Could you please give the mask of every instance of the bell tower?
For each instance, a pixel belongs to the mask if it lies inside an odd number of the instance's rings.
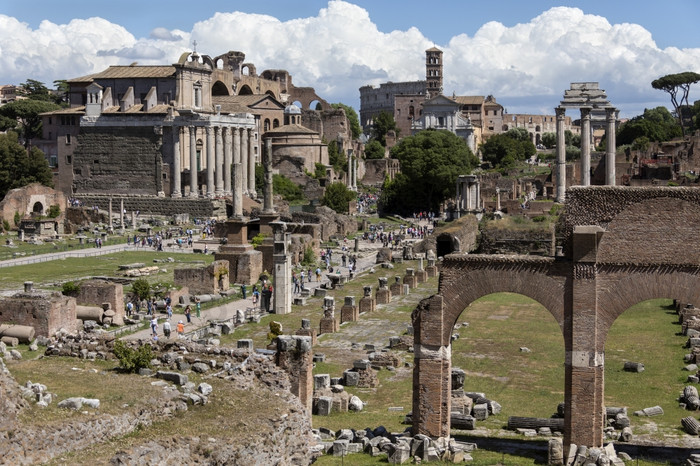
[[[443,94],[443,52],[439,49],[435,47],[426,50],[426,90],[431,97]]]

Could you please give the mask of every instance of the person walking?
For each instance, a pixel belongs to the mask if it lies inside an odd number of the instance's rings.
[[[196,314],[197,318],[200,318],[201,316],[201,302],[199,298],[197,297],[195,301]]]
[[[182,337],[184,334],[184,325],[182,321],[181,319],[176,326],[176,331],[178,335],[178,337]]]
[[[187,321],[187,323],[191,323],[191,309],[190,305],[187,305],[184,311],[185,316]]]
[[[163,332],[166,339],[169,339],[171,334],[171,325],[169,320],[166,320],[163,325]]]

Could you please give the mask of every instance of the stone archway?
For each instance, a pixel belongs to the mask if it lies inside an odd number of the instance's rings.
[[[565,363],[565,443],[598,447],[602,446],[604,421],[604,347],[609,328],[618,316],[633,304],[647,299],[672,296],[685,302],[700,303],[700,241],[694,227],[700,223],[700,188],[682,188],[574,187],[567,191],[567,206],[559,226],[562,255],[555,258],[493,255],[448,255],[442,263],[439,293],[423,300],[413,313],[415,355],[413,405],[414,432],[437,437],[449,436],[450,430],[450,408],[451,330],[463,310],[474,300],[487,294],[506,291],[525,295],[541,303],[554,317],[562,330],[566,350]]]
[[[42,203],[37,201],[33,204],[32,209],[32,215],[37,216],[43,215],[44,209],[44,207]]]

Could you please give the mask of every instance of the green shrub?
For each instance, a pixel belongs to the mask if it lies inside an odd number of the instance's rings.
[[[136,372],[142,368],[151,368],[151,361],[154,356],[150,345],[141,345],[138,349],[134,349],[128,346],[121,340],[117,340],[114,346],[114,352],[115,356],[119,361],[120,368],[128,372]]]
[[[139,279],[134,281],[132,285],[132,290],[135,295],[140,299],[147,299],[150,295],[150,285],[148,281],[144,279]]]
[[[268,338],[271,342],[275,340],[278,336],[282,334],[282,326],[280,322],[274,321],[270,321],[269,326],[270,331],[267,333]]]
[[[280,195],[288,202],[299,200],[303,200],[304,196],[301,187],[288,178],[282,175],[273,174],[273,192]],[[325,176],[325,168],[324,170],[324,178]]]
[[[49,207],[48,216],[50,218],[56,218],[61,215],[61,210],[59,205],[52,205]]]
[[[10,226],[9,222],[5,219],[3,219],[2,222],[4,231],[10,231]]]
[[[543,215],[539,215],[532,218],[533,222],[545,222],[548,218],[547,216]]]
[[[559,215],[562,209],[563,209],[563,205],[561,204],[556,204],[552,206],[549,211],[549,215],[555,216]]]
[[[253,237],[251,241],[252,246],[255,248],[263,244],[264,239],[268,236],[263,233],[259,233]]]
[[[65,282],[62,286],[62,293],[67,296],[70,296],[75,297],[79,294],[80,290],[80,284],[72,281],[68,281],[70,282]]]
[[[20,225],[21,217],[19,212],[15,212],[13,220],[14,220],[15,227],[16,226]]]
[[[313,250],[311,246],[305,247],[303,259],[301,263],[303,265],[311,265],[315,264],[315,260],[316,260]]]

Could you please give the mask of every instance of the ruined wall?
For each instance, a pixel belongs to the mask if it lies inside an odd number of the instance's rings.
[[[554,230],[547,225],[537,228],[520,230],[499,228],[497,222],[492,222],[481,228],[478,254],[513,254],[553,256],[555,243]]]
[[[192,294],[210,294],[217,293],[228,290],[229,286],[229,260],[217,260],[205,267],[189,268],[176,268],[174,271],[174,285],[179,286],[188,287]]]
[[[316,208],[316,213],[298,212],[292,213],[292,220],[297,223],[312,223],[320,225],[320,235],[321,241],[325,241],[329,240],[331,236],[344,236],[356,232],[358,227],[357,222],[351,217],[337,213],[328,207],[322,206]]]
[[[125,315],[125,307],[123,285],[118,283],[110,282],[102,280],[88,280],[80,283],[80,289],[76,299],[77,305],[83,305],[100,306],[104,303],[109,303],[111,309],[117,312],[112,322],[116,325],[123,325],[123,319]]]
[[[132,211],[139,211],[140,214],[173,216],[178,214],[189,213],[192,217],[205,218],[216,216],[225,216],[225,204],[223,200],[179,198],[148,196],[104,195],[76,195],[75,197],[80,200],[87,206],[97,205],[102,212],[109,212],[109,200],[112,199],[112,208],[115,215],[119,214],[121,200],[123,199],[129,222]]]
[[[364,160],[365,172],[364,176],[361,180],[362,183],[366,185],[377,186],[381,186],[386,178],[387,172],[387,168],[389,159],[376,159],[374,160]]]
[[[26,217],[32,214],[35,209],[40,209],[36,213],[44,216],[48,215],[49,208],[53,205],[58,205],[62,214],[55,220],[62,222],[64,218],[67,207],[67,200],[65,195],[61,192],[37,183],[33,183],[27,186],[10,190],[7,193],[0,204],[0,215],[12,225],[15,212],[19,212],[21,217]]]
[[[83,127],[78,137],[78,146],[73,155],[73,192],[78,195],[89,193],[156,195],[162,190],[161,174],[168,171],[163,171],[161,148],[163,135],[157,134],[152,126],[134,126],[132,127]]]
[[[64,296],[59,292],[34,291],[27,293],[23,292],[0,299],[0,323],[30,326],[34,328],[36,336],[50,336],[56,333],[59,329],[63,328],[71,332],[76,331],[79,325],[76,315],[76,302],[75,298]]]

